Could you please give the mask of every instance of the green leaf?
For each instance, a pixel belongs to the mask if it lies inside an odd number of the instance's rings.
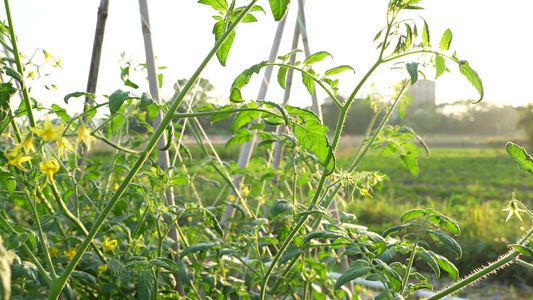
[[[348,236],[343,232],[339,230],[334,230],[326,229],[328,230],[323,230],[312,232],[306,235],[301,242],[303,244],[302,245],[308,242],[313,239],[320,239],[335,240],[341,238],[348,238]]]
[[[304,127],[296,126],[294,132],[297,137],[298,135],[298,141],[308,150],[316,155],[320,163],[324,168],[325,175],[331,174],[335,168],[335,158],[331,147],[326,137],[327,127],[314,120],[307,120]]]
[[[507,246],[513,248],[521,254],[525,255],[526,256],[533,256],[533,250],[530,248],[522,245],[516,244],[511,244]]]
[[[375,36],[372,42],[373,43],[380,37],[383,31],[383,29],[379,31]]]
[[[124,101],[128,99],[130,93],[126,91],[126,92],[119,89],[113,93],[109,96],[109,106],[111,115],[113,115],[120,110],[124,102]]]
[[[355,214],[348,213],[342,212],[341,211],[340,221],[343,223],[349,222],[348,223],[352,222],[356,220],[356,218]]]
[[[302,81],[303,83],[306,87],[310,95],[312,95],[314,91],[314,82],[313,77],[304,72],[302,72]],[[306,72],[311,73],[315,73],[310,69]]]
[[[206,218],[213,227],[220,237],[222,237],[224,236],[224,232],[222,228],[215,215],[211,212],[205,209],[204,210],[204,214]]]
[[[136,298],[143,300],[150,300],[153,298],[152,294],[153,288],[156,283],[151,270],[147,269],[143,270],[139,279],[139,284],[137,296]]]
[[[213,115],[211,119],[211,123],[213,123],[219,121],[232,115],[234,113],[229,113],[225,114]],[[233,106],[231,105],[226,105],[224,106],[219,108],[218,111],[221,111],[233,109]]]
[[[257,111],[243,111],[238,113],[234,120],[232,124],[231,133],[234,134],[242,127],[248,123],[254,120],[259,118],[261,112]],[[257,108],[257,104],[253,102],[252,102],[243,106],[243,108]]]
[[[156,105],[155,104],[153,105],[149,105],[145,108],[148,110],[148,121],[153,121],[158,114],[160,107]]]
[[[423,45],[426,46],[430,46],[430,37],[429,28],[427,23],[424,19],[423,35],[422,33]]]
[[[91,286],[96,286],[96,279],[94,275],[88,273],[83,271],[78,271],[76,270],[72,272],[71,277],[71,278],[79,280],[82,280],[86,282]]]
[[[235,135],[228,140],[225,146],[226,147],[228,147],[232,145],[236,145],[245,143],[250,141],[253,136],[254,135],[249,132],[249,130],[245,128],[242,128],[237,131]]]
[[[185,264],[183,261],[181,261],[177,263],[179,269],[178,274],[180,278],[184,284],[189,285],[191,284],[195,277],[194,269]]]
[[[174,267],[172,265],[165,261],[163,261],[158,258],[153,258],[155,259],[150,260],[150,264],[166,270],[169,271],[174,271]]]
[[[6,188],[8,192],[8,195],[12,195],[14,193],[16,186],[16,182],[14,177],[12,177],[10,173],[6,172],[0,172],[0,182],[2,182]]]
[[[419,171],[417,161],[417,156],[413,154],[409,154],[405,155],[400,155],[401,160],[405,167],[415,176],[417,176]]]
[[[421,209],[414,209],[406,212],[402,215],[401,220],[402,223],[409,219],[418,217],[426,215],[426,211]]]
[[[224,0],[199,0],[198,3],[208,5],[210,6],[217,11],[226,12],[228,8],[227,2]]]
[[[454,251],[457,256],[459,260],[462,256],[462,250],[459,244],[452,238],[443,232],[437,229],[433,229],[435,230],[429,230],[427,231],[431,236],[434,240],[442,243],[447,246]]]
[[[183,250],[180,254],[181,259],[182,258],[187,255],[211,249],[216,247],[220,247],[218,242],[202,242],[204,243],[200,243],[184,248]]]
[[[358,234],[369,240],[373,242],[373,243],[376,247],[376,251],[377,255],[380,255],[386,248],[386,242],[384,238],[380,235],[376,233],[371,231],[361,230],[357,230],[357,234]]]
[[[289,126],[290,124],[289,117],[287,112],[284,107],[283,108],[280,104],[273,102],[265,101],[261,101],[259,102],[265,104],[268,108],[272,108],[273,107],[277,108],[280,113],[283,117],[283,122],[284,120],[285,125]],[[279,116],[275,115],[271,115],[270,118],[271,119],[275,118],[279,118]]]
[[[29,237],[28,234],[24,233],[13,232],[9,237],[7,241],[7,246],[6,244],[7,250],[15,249],[17,249],[20,247],[24,244],[25,244]]]
[[[517,145],[509,141],[506,145],[506,149],[508,154],[522,171],[533,175],[533,159],[527,152],[524,148]]]
[[[234,81],[231,88],[230,95],[230,101],[235,103],[239,103],[244,101],[242,98],[240,89],[249,83],[251,77],[254,73],[258,74],[262,68],[266,66],[267,60],[257,64],[242,72]]]
[[[440,50],[444,51],[448,51],[452,40],[452,33],[450,29],[447,29],[442,36],[439,44]]]
[[[442,256],[431,251],[428,251],[433,257],[437,262],[441,269],[449,273],[455,281],[457,280],[459,276],[459,272],[457,268],[446,258]]]
[[[11,110],[10,103],[11,98],[18,90],[13,87],[12,83],[8,82],[9,83],[1,83],[0,86],[0,136],[9,123],[8,121],[9,115],[9,111]]]
[[[286,76],[288,69],[288,67],[283,66],[281,67],[280,67],[278,71],[277,78],[279,84],[284,90],[286,87]]]
[[[174,177],[170,180],[171,186],[175,187],[188,184],[189,182],[189,180],[185,177],[179,176],[175,176],[177,177]]]
[[[148,106],[155,102],[155,101],[152,97],[150,93],[146,92],[144,92],[141,97],[141,101],[139,107],[139,108],[143,108]]]
[[[166,134],[166,140],[167,144],[162,148],[157,147],[159,148],[158,149],[162,151],[166,151],[172,146],[172,142],[174,137],[174,130],[172,123],[173,124],[171,121],[165,130]]]
[[[365,275],[370,272],[371,269],[369,263],[366,261],[359,259],[359,260],[352,262],[347,270],[339,277],[335,283],[334,288],[336,290],[338,289],[347,282],[348,282],[357,278]]]
[[[411,85],[415,84],[417,82],[418,78],[418,67],[419,63],[416,62],[406,63],[406,68],[410,76],[411,80]]]
[[[314,63],[319,62],[328,56],[332,57],[333,56],[329,53],[325,51],[321,51],[316,53],[315,53],[306,58],[303,62],[303,65],[309,65]]]
[[[294,209],[290,201],[289,201],[285,199],[278,199],[270,206],[269,211],[269,215],[273,218],[281,214],[291,213]]]
[[[277,58],[282,61],[285,61],[290,58],[291,55],[301,52],[303,52],[303,51],[299,49],[295,49],[291,51],[287,54],[282,56],[278,56]]]
[[[18,81],[21,87],[24,87],[24,77],[16,70],[6,66],[5,66],[1,68],[1,69],[5,70],[5,74],[13,78]]]
[[[412,36],[413,38],[412,30],[409,24],[405,23],[404,22],[406,29],[406,38],[405,43],[407,47],[410,47],[412,44]]]
[[[304,122],[300,120],[311,120],[320,121],[319,117],[316,114],[309,110],[296,107],[288,105],[286,105],[285,108],[287,112],[291,115],[297,116],[299,118],[299,122]]]
[[[441,214],[437,212],[434,212],[429,218],[428,216],[428,221],[432,222],[436,224],[442,228],[446,229],[453,233],[453,234],[458,235],[460,234],[460,230],[459,226],[456,221]]]
[[[401,276],[388,265],[382,261],[378,258],[373,259],[377,265],[383,268],[387,277],[392,285],[393,285],[393,291],[396,292],[400,291],[400,290],[402,286],[402,281]]]
[[[418,250],[416,253],[416,255],[428,264],[434,272],[437,278],[441,277],[440,276],[440,269],[436,261],[431,254],[426,251],[426,250],[422,248],[418,248]]]
[[[219,49],[216,54],[219,61],[222,66],[226,66],[226,61],[233,42],[235,35],[235,31],[233,31],[233,32],[229,34]],[[218,41],[222,36],[224,32],[224,30],[225,22],[222,20],[214,24],[213,31],[214,36],[215,34],[215,41]]]
[[[298,250],[298,248],[296,245],[292,245],[287,248],[287,249],[283,254],[280,259],[279,263],[282,264],[286,262],[290,259],[298,255],[305,253],[306,252],[302,250]]]
[[[274,18],[276,21],[280,21],[285,15],[287,13],[290,2],[290,0],[269,0],[270,7]]]
[[[481,97],[473,104],[476,104],[483,100],[484,95],[484,91],[481,79],[480,80],[479,76],[476,71],[472,69],[469,65],[467,61],[459,61],[459,65],[460,73],[464,75],[471,83],[476,89]]]
[[[386,238],[389,235],[395,232],[398,232],[406,229],[407,228],[413,224],[410,223],[408,224],[407,224],[395,226],[390,227],[383,232],[382,236]]]
[[[328,70],[324,73],[325,76],[329,76],[338,74],[348,70],[352,70],[355,75],[355,70],[350,66],[346,65],[342,65]]]
[[[72,92],[74,93],[67,94],[64,98],[64,102],[68,104],[68,100],[71,98],[77,98],[82,96],[92,98],[90,99],[94,99],[95,97],[95,95],[91,93],[81,92]]]
[[[445,60],[442,56],[437,54],[435,57],[435,61],[436,75],[435,79],[436,79],[444,73],[445,70],[446,72]]]

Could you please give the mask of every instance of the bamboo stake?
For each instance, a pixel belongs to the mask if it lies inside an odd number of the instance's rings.
[[[244,168],[248,166],[256,139],[254,135],[251,140],[243,144],[237,164],[237,169]],[[269,57],[269,61],[273,61],[277,56],[286,21],[286,15],[278,24],[277,30],[275,35],[274,40]],[[257,99],[260,100],[264,100],[267,92],[272,73],[273,67],[271,66],[266,67],[263,80],[261,84]],[[223,228],[227,228],[232,224],[229,219],[233,218],[235,211],[234,207],[227,205],[224,209],[224,213],[221,219],[221,225]],[[240,176],[235,176],[233,179],[233,184],[239,191],[245,177]],[[235,196],[238,191],[230,190],[229,194]],[[255,122],[251,122],[248,127],[253,123]]]
[[[157,75],[152,41],[151,36],[151,30],[149,18],[149,14],[147,0],[139,0],[139,4],[141,17],[141,22],[145,48],[146,60],[146,65],[148,73],[149,88],[152,98],[161,103],[159,92],[158,79]],[[162,151],[158,149],[157,151],[158,163],[162,170],[167,170],[169,167],[169,155],[167,151]],[[173,224],[168,236],[175,242],[172,246],[174,251],[178,251],[179,247],[178,243],[179,241],[177,229]],[[172,189],[166,189],[166,198],[168,206],[174,206],[174,195]],[[183,297],[185,294],[180,277],[174,274],[177,283],[176,288],[178,292]],[[163,119],[162,111],[159,111],[153,122],[153,127],[158,127]],[[166,136],[163,134],[157,143],[157,148],[164,148],[167,143]],[[175,261],[179,263],[179,255],[175,255]]]

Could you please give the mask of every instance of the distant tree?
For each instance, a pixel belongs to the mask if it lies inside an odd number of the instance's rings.
[[[347,115],[347,119],[342,133],[353,135],[363,135],[374,113],[374,111],[370,108],[370,104],[364,99],[355,99]],[[339,110],[330,98],[326,98],[321,108],[325,125],[328,127],[330,135],[335,129],[339,115]],[[346,99],[342,95],[337,98],[342,102]]]
[[[519,116],[517,124],[517,128],[522,129],[524,129],[528,139],[528,147],[533,150],[533,104],[529,102],[526,106],[518,108]]]

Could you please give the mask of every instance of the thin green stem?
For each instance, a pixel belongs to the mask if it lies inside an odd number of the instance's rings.
[[[526,262],[518,258],[515,258],[515,263],[516,263],[521,266],[533,271],[533,264]]]
[[[112,142],[103,136],[95,134],[93,136],[98,139],[102,141],[112,147],[118,150],[128,153],[136,155],[140,155],[141,153],[141,152],[124,147]]]
[[[40,218],[35,205],[34,200],[32,200],[26,188],[24,192],[32,211],[36,227],[38,232],[39,238],[43,251],[42,251],[44,258],[49,270],[51,279],[55,280],[57,277],[50,254],[48,251],[48,247],[46,243],[46,239],[42,229],[41,222]]]
[[[47,284],[47,285],[51,287],[53,282],[50,276],[40,263],[33,253],[26,244],[21,244],[21,248],[28,257],[37,268],[40,274],[43,278]],[[7,229],[10,234],[13,234],[17,232],[14,229],[8,222],[2,214],[0,214],[0,223]]]
[[[419,229],[414,244],[412,247],[411,254],[409,260],[402,283],[401,294],[404,295],[406,286],[407,286],[408,281],[414,260],[416,252],[417,252],[417,247],[420,240],[423,228],[429,217],[429,216],[420,224]]]
[[[473,273],[465,278],[442,290],[436,294],[428,298],[427,300],[435,300],[440,299],[444,297],[460,290],[466,286],[470,285],[479,280],[499,269],[505,267],[509,263],[513,262],[520,253],[516,250],[511,250],[505,255],[499,259],[491,263],[487,266]],[[529,237],[533,236],[533,228],[531,228],[527,234],[523,237],[519,243],[521,245],[528,241]]]
[[[25,85],[24,80],[24,69],[23,69],[17,44],[17,41],[11,16],[9,5],[9,0],[4,0],[5,5],[6,15],[8,20],[10,37],[11,39],[11,43],[13,47],[12,51],[14,55],[15,61],[17,67],[17,71],[19,72],[22,77],[21,87],[23,95],[23,100],[25,104],[28,117],[30,124],[30,126],[35,127],[36,125],[28,92]]]
[[[185,96],[189,91],[208,63],[225,41],[230,34],[232,33],[243,18],[252,8],[258,0],[252,0],[249,5],[244,8],[241,13],[231,25],[223,34],[192,76],[180,93],[172,102],[167,112],[149,140],[135,163],[127,174],[115,193],[104,208],[99,216],[95,221],[93,226],[85,239],[79,247],[76,253],[62,275],[55,281],[50,290],[49,299],[57,299],[71,274],[90,244],[92,240],[98,232],[115,205],[121,197],[130,183],[136,175],[150,154],[154,149],[159,139],[164,133],[168,125],[173,120],[173,116]]]

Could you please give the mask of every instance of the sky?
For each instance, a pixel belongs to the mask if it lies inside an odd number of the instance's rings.
[[[437,45],[443,32],[449,28],[453,34],[451,49],[456,51],[459,59],[465,60],[480,74],[485,90],[485,100],[511,105],[521,105],[533,100],[529,88],[533,82],[533,62],[530,58],[533,47],[533,41],[530,37],[530,13],[533,9],[533,2],[526,0],[497,1],[493,0],[426,0],[418,3],[425,8],[402,16],[414,19],[421,29],[424,18],[428,23],[433,44]],[[48,108],[53,103],[66,107],[62,99],[68,93],[85,90],[86,86],[99,2],[95,0],[74,1],[68,0],[17,0],[10,3],[14,25],[21,51],[30,57],[40,47],[61,60],[61,68],[47,68],[48,77],[32,84],[32,96]],[[378,54],[372,41],[376,33],[385,26],[387,1],[333,0],[327,1],[307,0],[305,6],[310,52],[327,51],[333,55],[315,66],[319,72],[340,65],[351,65],[357,73],[342,75],[339,87],[341,94],[349,94],[376,59]],[[178,79],[189,78],[214,44],[214,38],[211,32],[216,12],[209,6],[198,4],[196,0],[150,0],[149,4],[152,38],[158,66],[163,66],[164,83],[160,93],[163,99],[168,99],[174,94],[173,85]],[[96,94],[100,97],[121,89],[126,90],[120,79],[120,65],[121,53],[139,63],[144,63],[144,46],[138,5],[137,1],[111,0],[104,39],[102,60]],[[267,15],[256,13],[259,22],[239,25],[225,68],[214,58],[201,76],[210,80],[222,99],[227,99],[231,83],[243,70],[268,58],[277,26],[270,13],[268,1],[261,0],[257,3],[267,10]],[[436,103],[478,98],[477,91],[459,72],[455,65],[448,63],[451,73],[446,73],[437,80]],[[408,76],[404,70],[390,70],[390,66],[383,66],[369,80],[362,93],[368,92],[372,82],[381,90]],[[289,53],[296,19],[297,1],[292,0],[279,54]],[[301,84],[295,84],[290,103],[302,106],[309,106],[311,99]],[[243,90],[244,99],[256,99],[261,77],[255,76]],[[266,100],[282,102],[283,92],[273,77]],[[149,90],[141,75],[132,79],[141,86],[134,93],[139,95]],[[71,111],[81,111],[81,99],[77,103],[73,99],[66,108]],[[51,92],[43,88],[43,83],[52,83],[59,87]],[[5,20],[5,10],[0,10],[0,19]],[[434,74],[427,70],[428,79],[434,79]],[[318,93],[318,99],[326,98],[326,93]],[[409,57],[404,62],[416,61],[417,57]],[[247,1],[238,1],[237,4],[246,5]],[[299,48],[304,49],[300,41]]]

